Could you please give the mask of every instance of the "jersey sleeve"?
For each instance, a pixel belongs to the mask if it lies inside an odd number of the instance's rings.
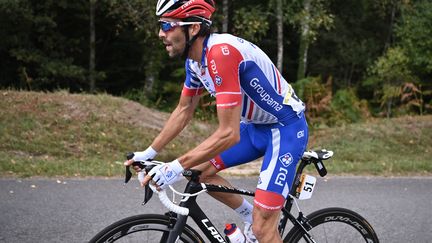
[[[204,86],[203,85],[190,67],[189,63],[189,59],[187,59],[185,63],[185,66],[186,76],[182,92],[182,95],[187,96],[194,96],[202,94]]]
[[[208,66],[209,73],[213,80],[216,93],[216,98],[217,108],[227,108],[236,106],[241,104],[242,98],[240,87],[239,72],[239,66],[243,59],[243,57],[237,49],[231,45],[227,44],[219,44],[212,46],[207,56]]]

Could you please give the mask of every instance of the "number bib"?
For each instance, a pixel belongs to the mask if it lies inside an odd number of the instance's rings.
[[[306,174],[302,174],[300,181],[301,182],[297,189],[296,190],[296,197],[300,200],[304,200],[309,199],[313,196],[312,195],[316,182],[316,178],[312,176]]]

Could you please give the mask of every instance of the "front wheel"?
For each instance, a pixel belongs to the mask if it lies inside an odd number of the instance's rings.
[[[170,228],[171,228],[176,219],[163,215],[147,214],[145,215],[140,215],[129,217],[114,223],[104,229],[90,240],[89,243],[114,242],[122,243],[120,242],[166,242]],[[204,242],[197,232],[187,225],[185,226],[178,242]]]
[[[289,231],[287,235],[284,239],[284,242],[318,242],[316,243],[325,242],[346,242],[355,243],[360,242],[375,243],[379,242],[377,235],[371,225],[360,215],[350,210],[342,208],[327,208],[312,213],[306,217],[307,221],[305,228],[309,228],[308,234],[312,237],[308,237],[302,228],[298,225]]]

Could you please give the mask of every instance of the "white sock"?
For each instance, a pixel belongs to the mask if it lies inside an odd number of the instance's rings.
[[[252,224],[252,217],[253,205],[248,202],[247,200],[243,199],[243,202],[241,206],[236,209],[234,209],[236,213],[237,212],[244,222],[248,222],[248,223]]]

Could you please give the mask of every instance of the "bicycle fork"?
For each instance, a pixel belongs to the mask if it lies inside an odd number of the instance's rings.
[[[309,223],[309,219],[304,216],[302,211],[301,210],[293,197],[288,198],[284,208],[282,208],[282,214],[280,222],[278,227],[281,237],[283,236],[284,230],[286,226],[288,219],[291,221],[294,226],[293,228],[297,227],[297,226],[301,228],[304,233],[305,233],[304,238],[307,242],[312,243],[316,243],[316,242],[313,238],[308,232],[312,228],[310,224]],[[294,203],[297,206],[298,216],[296,219],[292,214],[288,213],[291,211],[292,206]]]
[[[172,221],[173,227],[174,228],[170,229],[168,236],[166,240],[167,243],[175,243],[179,239],[182,232],[186,224],[187,218],[189,216],[181,215],[175,215],[174,213],[170,212],[167,213],[167,214],[170,218],[171,219],[171,217],[175,217],[177,219],[172,218],[173,219]]]

